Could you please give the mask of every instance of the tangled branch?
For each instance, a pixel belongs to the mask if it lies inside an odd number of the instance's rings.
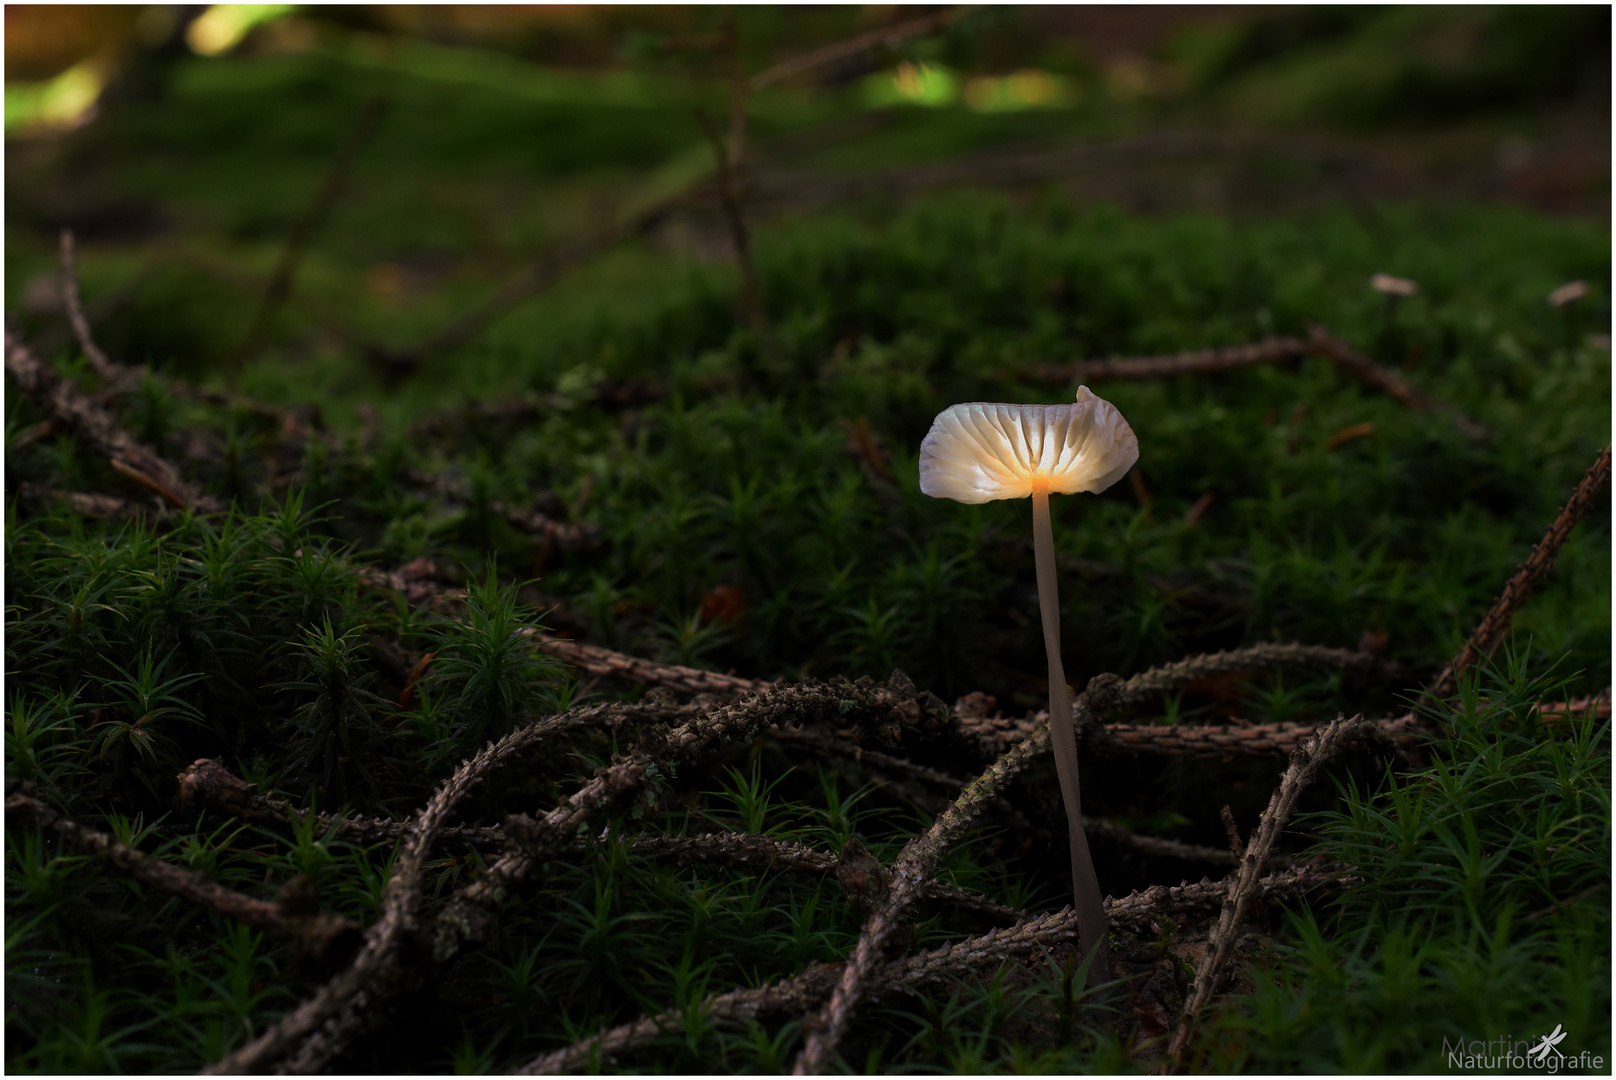
[[[422,897],[422,867],[434,841],[457,804],[496,767],[548,739],[607,719],[607,707],[578,708],[535,722],[492,743],[462,765],[423,808],[405,834],[393,874],[383,894],[380,919],[367,930],[365,943],[353,965],[328,982],[312,997],[256,1039],[206,1070],[211,1073],[223,1074],[266,1071],[277,1068],[295,1072],[316,1072],[340,1052],[363,1028],[376,1007],[418,980],[423,973],[403,955],[406,941],[418,935]]]
[[[886,965],[871,982],[871,997],[878,999],[943,983],[994,968],[1008,959],[1029,958],[1056,944],[1077,942],[1076,915],[1070,908],[1020,921],[1016,925],[922,952]],[[718,1022],[767,1021],[801,1014],[818,1006],[837,986],[843,965],[816,964],[794,977],[761,987],[711,995],[701,1003],[703,1014]],[[613,1067],[622,1056],[650,1045],[682,1022],[683,1014],[672,1010],[625,1024],[544,1055],[516,1071],[518,1075],[546,1075],[596,1066]],[[1226,881],[1178,886],[1155,886],[1106,903],[1106,913],[1115,928],[1130,928],[1160,916],[1207,908],[1221,903],[1227,891]],[[1252,894],[1264,899],[1299,900],[1349,885],[1356,879],[1340,871],[1309,867],[1272,875],[1257,882]]]

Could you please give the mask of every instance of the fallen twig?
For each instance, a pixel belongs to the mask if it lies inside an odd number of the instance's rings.
[[[749,91],[755,92],[768,86],[822,66],[850,58],[874,48],[893,46],[905,40],[944,28],[972,10],[973,6],[960,6],[872,31],[804,53],[773,65],[748,79]]]
[[[121,365],[114,365],[94,340],[88,320],[82,308],[76,261],[75,239],[71,230],[63,229],[60,234],[60,286],[64,305],[73,331],[82,352],[98,375],[109,384],[120,380],[128,373]]]
[[[564,551],[586,553],[599,549],[604,531],[598,524],[561,521],[535,509],[525,509],[497,500],[490,500],[485,504],[489,512],[503,516],[518,528]],[[453,477],[423,473],[413,470],[405,470],[404,475],[412,483],[463,502],[468,502],[474,497],[469,482]]]
[[[1039,365],[1030,372],[1040,382],[1055,384],[1111,380],[1146,380],[1171,377],[1182,374],[1204,374],[1300,358],[1310,351],[1310,343],[1295,337],[1273,337],[1254,343],[1156,356],[1083,361],[1068,363]]]
[[[1307,339],[1285,336],[1268,338],[1254,343],[1164,355],[1039,365],[1029,373],[1039,381],[1054,384],[1110,380],[1149,380],[1187,374],[1205,374],[1298,359],[1310,353],[1321,354],[1369,388],[1384,393],[1415,411],[1449,416],[1462,432],[1475,440],[1490,437],[1490,430],[1447,404],[1428,397],[1399,372],[1360,353],[1321,326],[1311,326]]]
[[[369,1023],[377,1007],[425,975],[402,955],[404,942],[418,934],[422,896],[422,868],[433,843],[457,804],[493,770],[519,753],[566,732],[596,725],[610,716],[606,706],[578,708],[540,720],[491,743],[469,760],[433,795],[404,836],[394,872],[383,894],[380,919],[367,930],[365,943],[353,965],[325,984],[315,995],[254,1040],[205,1071],[216,1074],[270,1071],[315,1072],[329,1062]]]
[[[237,367],[256,354],[279,308],[291,294],[297,269],[310,241],[342,193],[353,165],[362,149],[375,133],[391,104],[386,97],[373,96],[364,103],[349,135],[337,152],[324,179],[290,233],[265,287],[248,332],[237,354]]]
[[[935,820],[931,828],[905,846],[892,867],[890,888],[885,899],[869,918],[828,1004],[808,1024],[809,1035],[793,1069],[796,1075],[824,1073],[866,989],[869,978],[884,960],[887,946],[906,915],[909,906],[931,878],[942,856],[982,809],[1009,780],[1051,747],[1049,729],[1046,724],[992,765],[968,785],[953,805]],[[1074,702],[1074,717],[1082,713],[1087,704],[1085,693]]]
[[[1516,610],[1551,571],[1557,554],[1572,529],[1588,512],[1609,481],[1611,466],[1611,446],[1607,445],[1587,471],[1541,540],[1536,544],[1527,560],[1522,563],[1454,659],[1446,666],[1424,693],[1431,698],[1444,701],[1456,692],[1458,678],[1481,659],[1491,657],[1507,631]]]
[[[243,781],[218,762],[210,759],[198,759],[177,776],[181,802],[198,804],[249,821],[272,826],[286,826],[289,822],[308,819],[308,812],[296,810],[288,799],[257,794],[257,785]],[[316,812],[313,817],[316,830],[322,834],[335,830],[336,837],[349,842],[364,845],[395,841],[410,828],[412,821],[388,818],[351,817]],[[436,835],[437,841],[469,847],[496,848],[503,845],[505,838],[500,830],[486,827],[443,827]]]
[[[118,521],[144,519],[162,520],[168,513],[162,506],[149,506],[134,501],[101,494],[53,489],[23,481],[17,488],[19,496],[46,501],[62,500],[76,513],[87,518]]]
[[[654,686],[666,687],[680,693],[736,695],[763,692],[776,684],[677,665],[664,664],[599,647],[557,638],[536,631],[531,633],[537,649],[591,674]]]
[[[75,432],[86,443],[130,476],[130,469],[153,482],[146,485],[176,504],[214,513],[222,509],[221,504],[182,476],[177,467],[138,442],[120,426],[114,416],[33,355],[17,335],[8,327],[5,333],[6,369],[22,390],[35,398],[62,424]]]
[[[78,824],[27,793],[23,784],[7,779],[6,814],[23,820],[87,853],[98,862],[142,882],[289,942],[300,957],[318,964],[336,961],[359,946],[360,926],[342,917],[302,909],[308,905],[290,902],[296,889],[288,892],[283,903],[274,903],[246,896],[192,870],[146,854],[105,833]]]
[[[721,207],[742,276],[742,309],[745,320],[759,340],[760,345],[768,338],[769,330],[751,250],[750,238],[742,208],[735,173],[738,164],[712,120],[698,108],[696,117],[713,150],[716,169],[717,190]],[[744,130],[744,125],[732,124],[732,130]],[[744,104],[734,109],[744,116]]]
[[[640,798],[645,789],[683,763],[724,744],[751,737],[764,728],[831,721],[867,725],[873,734],[897,737],[906,729],[937,722],[941,717],[927,715],[928,701],[899,693],[888,686],[860,678],[859,682],[780,684],[735,703],[693,716],[674,730],[642,730],[640,741],[628,755],[599,770],[594,777],[540,819],[506,819],[507,832],[520,833],[520,846],[502,856],[476,881],[456,893],[437,917],[433,953],[440,962],[456,954],[467,941],[480,939],[486,931],[490,910],[549,857],[565,848],[591,818],[612,806],[621,806]]]
[[[1358,352],[1320,326],[1311,326],[1309,339],[1311,344],[1365,385],[1389,395],[1414,411],[1447,415],[1464,434],[1473,439],[1485,439],[1491,436],[1490,430],[1447,404],[1430,398],[1415,387],[1397,371]]]
[[[1196,1018],[1209,999],[1220,976],[1220,969],[1229,957],[1264,864],[1292,812],[1298,795],[1309,785],[1321,766],[1365,724],[1361,716],[1348,720],[1339,718],[1298,748],[1278,788],[1274,792],[1228,889],[1219,918],[1209,940],[1207,951],[1198,968],[1192,992],[1185,1002],[1178,1027],[1168,1050],[1169,1069],[1181,1068]]]

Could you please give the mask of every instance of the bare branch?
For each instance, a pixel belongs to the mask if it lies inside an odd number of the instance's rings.
[[[367,1026],[378,1006],[425,975],[404,956],[404,944],[419,932],[423,866],[427,855],[456,805],[497,766],[559,734],[608,722],[612,715],[608,706],[583,707],[540,720],[489,744],[457,770],[420,812],[404,837],[394,871],[383,894],[380,919],[368,929],[365,944],[352,966],[325,984],[315,995],[246,1046],[207,1069],[208,1073],[223,1074],[266,1071],[317,1072]]]
[[[267,283],[249,330],[237,354],[238,367],[257,353],[279,308],[291,294],[297,269],[312,238],[330,212],[346,186],[349,174],[361,151],[375,133],[392,103],[385,97],[373,96],[364,103],[347,138],[338,150],[324,179],[290,233]]]
[[[1286,336],[1272,337],[1248,344],[1154,356],[1039,365],[1029,373],[1039,381],[1051,384],[1111,380],[1149,380],[1187,374],[1206,374],[1297,359],[1311,353],[1319,353],[1366,386],[1391,397],[1415,411],[1449,416],[1462,432],[1475,440],[1490,437],[1489,429],[1445,403],[1430,398],[1408,381],[1401,373],[1358,352],[1320,326],[1312,326],[1306,339]]]
[[[18,494],[24,497],[46,501],[63,500],[76,513],[87,518],[117,521],[143,519],[165,520],[168,512],[160,506],[152,506],[101,494],[59,490],[23,482],[18,485]]]
[[[1182,1068],[1195,1019],[1210,997],[1237,938],[1240,926],[1264,865],[1293,810],[1297,798],[1321,768],[1365,723],[1361,715],[1350,720],[1339,718],[1299,747],[1274,793],[1227,891],[1219,920],[1208,943],[1208,949],[1198,969],[1191,996],[1186,1000],[1179,1024],[1168,1051],[1172,1069]]]
[[[111,361],[94,341],[89,322],[82,307],[78,277],[75,239],[71,230],[63,229],[60,234],[61,292],[69,320],[82,352],[98,375],[105,381],[110,383],[126,375],[126,370]]]
[[[929,830],[909,843],[894,863],[887,897],[868,920],[827,1006],[809,1022],[809,1035],[793,1069],[797,1075],[824,1073],[866,990],[869,978],[884,960],[887,945],[907,914],[907,909],[933,875],[943,854],[1006,783],[1042,754],[1050,751],[1050,733],[1046,723],[971,782],[952,806],[938,817]],[[1074,718],[1087,707],[1086,694],[1074,701]]]
[[[850,58],[875,48],[890,47],[914,37],[932,33],[949,25],[972,10],[972,6],[961,6],[868,32],[849,39],[822,47],[778,63],[751,77],[748,83],[751,93],[822,66]]]
[[[532,636],[538,649],[591,674],[654,686],[662,686],[681,693],[735,695],[765,692],[776,684],[677,665],[663,664],[599,647],[566,640],[535,632]]]
[[[75,432],[91,449],[107,458],[128,475],[130,470],[140,473],[165,491],[165,498],[178,500],[179,504],[210,512],[223,509],[219,502],[204,494],[199,487],[184,479],[177,467],[135,440],[107,410],[90,399],[48,365],[36,358],[12,329],[5,331],[6,369],[22,390],[36,399],[62,424]]]
[[[1490,430],[1447,404],[1430,398],[1415,387],[1396,370],[1381,364],[1358,352],[1320,326],[1312,326],[1310,330],[1310,342],[1341,368],[1351,374],[1366,386],[1387,394],[1414,411],[1448,416],[1459,430],[1472,439],[1485,439],[1491,436]]]
[[[1039,365],[1029,373],[1039,381],[1050,384],[1112,380],[1147,380],[1172,377],[1182,374],[1205,374],[1301,358],[1311,350],[1308,342],[1296,337],[1273,337],[1254,343],[1155,356],[1084,361]]]
[[[358,947],[361,935],[359,925],[336,915],[318,913],[317,904],[270,903],[236,892],[199,873],[142,852],[105,833],[77,824],[25,792],[24,786],[7,779],[6,816],[21,819],[89,854],[92,858],[111,869],[290,943],[299,956],[319,964],[339,959]]]
[[[610,808],[630,804],[677,766],[725,744],[750,737],[767,728],[835,721],[867,725],[873,734],[890,733],[891,737],[941,718],[926,716],[925,704],[865,678],[856,682],[779,684],[736,703],[691,717],[674,730],[646,730],[631,753],[598,771],[593,778],[540,819],[506,818],[507,833],[519,834],[520,844],[489,867],[477,881],[457,892],[438,915],[434,935],[434,956],[441,962],[457,954],[466,942],[480,939],[487,930],[491,910],[548,858],[567,848],[592,817]]]
[[[696,117],[712,148],[715,158],[718,195],[742,277],[742,308],[745,321],[759,338],[760,346],[769,333],[769,329],[751,249],[750,238],[742,208],[735,172],[737,165],[712,119],[704,111],[697,109]],[[735,121],[732,115],[732,128],[744,132],[744,124]],[[744,103],[735,107],[744,118]]]
[[[1585,517],[1610,480],[1611,448],[1608,444],[1587,471],[1543,537],[1534,547],[1530,556],[1517,570],[1458,654],[1443,670],[1425,693],[1432,698],[1445,699],[1456,693],[1458,677],[1483,658],[1491,657],[1507,631],[1516,610],[1552,570],[1556,555],[1574,526]]]

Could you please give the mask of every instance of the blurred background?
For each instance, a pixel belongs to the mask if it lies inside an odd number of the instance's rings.
[[[1154,444],[1129,488],[1071,512],[1069,550],[1099,576],[1076,602],[1094,670],[1127,670],[1203,648],[1288,636],[1352,645],[1393,629],[1391,650],[1431,666],[1490,596],[1497,574],[1471,565],[1476,526],[1453,519],[1451,575],[1440,577],[1408,524],[1432,508],[1497,516],[1492,561],[1508,567],[1609,429],[1599,381],[1609,353],[1610,13],[1606,6],[742,7],[141,5],[6,8],[6,312],[41,353],[78,364],[58,282],[58,231],[76,232],[84,303],[101,345],[118,361],[252,397],[286,413],[197,410],[154,384],[125,402],[132,427],[226,497],[279,500],[293,483],[341,506],[331,527],[367,561],[394,566],[422,558],[544,582],[535,601],[555,628],[623,649],[755,673],[909,670],[954,692],[987,687],[1034,708],[1041,694],[1028,598],[979,581],[984,607],[939,605],[935,578],[975,565],[980,538],[1021,532],[1013,508],[965,518],[912,490],[913,454],[933,414],[950,401],[1070,399],[1028,365],[1234,344],[1323,324],[1500,428],[1521,424],[1528,400],[1574,398],[1588,423],[1533,413],[1533,441],[1432,454],[1433,428],[1384,401],[1364,406],[1322,374],[1263,373],[1114,391]],[[502,505],[603,526],[606,553],[556,550],[487,508]],[[1375,571],[1374,550],[1403,560],[1373,587],[1337,579],[1329,603],[1303,601],[1328,575]],[[31,475],[94,487],[68,456],[39,443]],[[1393,516],[1337,542],[1307,531],[1369,507]],[[1576,630],[1551,619],[1550,639],[1600,655],[1607,618]],[[1420,292],[1401,306],[1368,285],[1378,271],[1414,279]],[[972,647],[967,608],[1000,628],[997,660]],[[1256,462],[1233,416],[1259,421],[1272,444]],[[1570,308],[1544,302],[1568,280],[1585,282]],[[1366,488],[1317,488],[1322,469]]]
[[[714,166],[698,109],[729,129],[735,81],[821,47],[948,10],[916,7],[296,6],[13,6],[6,8],[7,308],[34,330],[58,317],[49,267],[59,227],[74,227],[83,245],[86,292],[101,299],[109,346],[132,361],[159,358],[197,372],[250,347],[328,350],[342,337],[397,348],[440,326],[550,245],[599,229],[686,187]],[[852,199],[901,201],[950,187],[1050,191],[1152,213],[1194,210],[1259,214],[1385,199],[1502,200],[1557,214],[1609,220],[1610,12],[1604,7],[1159,6],[983,7],[929,32],[774,78],[746,100],[747,215],[758,226]],[[732,256],[720,206],[711,198],[644,229],[650,252],[706,261]],[[260,294],[291,234],[303,233],[292,301],[253,330]],[[199,317],[146,318],[152,305]]]

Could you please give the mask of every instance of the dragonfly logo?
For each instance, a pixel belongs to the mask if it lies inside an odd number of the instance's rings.
[[[1553,1030],[1534,1041],[1507,1036],[1488,1040],[1472,1040],[1453,1043],[1444,1037],[1442,1050],[1449,1070],[1523,1073],[1529,1071],[1541,1071],[1547,1073],[1599,1071],[1605,1068],[1604,1058],[1584,1049],[1572,1057],[1559,1048],[1568,1035],[1562,1024],[1556,1024]]]
[[[1558,1044],[1565,1039],[1566,1035],[1562,1025],[1557,1024],[1552,1032],[1542,1037],[1540,1043],[1528,1052],[1526,1056],[1536,1067],[1541,1068],[1547,1065],[1551,1052],[1559,1062],[1563,1062],[1564,1056],[1558,1049]]]

